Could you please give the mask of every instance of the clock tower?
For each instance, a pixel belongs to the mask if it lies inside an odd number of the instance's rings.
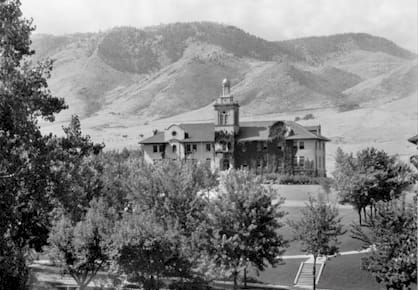
[[[234,158],[235,138],[239,131],[239,104],[233,100],[233,96],[230,91],[230,82],[228,79],[224,79],[222,83],[222,94],[216,101],[214,105],[215,117],[215,157],[215,161],[221,170],[226,170],[234,167]]]

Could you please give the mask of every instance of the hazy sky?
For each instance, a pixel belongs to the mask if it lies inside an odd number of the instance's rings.
[[[198,21],[212,21],[234,25],[250,33],[269,40],[278,40],[317,35],[326,35],[347,32],[364,32],[385,37],[408,49],[417,50],[417,37],[418,31],[417,14],[417,0],[21,0],[23,13],[27,17],[32,17],[37,28],[36,32],[41,33],[61,34],[79,32],[93,32],[110,28],[116,26],[128,26],[142,27],[164,23]]]

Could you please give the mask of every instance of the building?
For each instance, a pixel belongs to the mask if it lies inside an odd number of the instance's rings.
[[[264,121],[240,122],[239,113],[239,106],[230,92],[230,82],[226,78],[222,84],[222,94],[216,101],[214,105],[214,123],[173,124],[163,131],[154,131],[154,135],[141,141],[145,160],[151,163],[162,159],[187,160],[198,162],[206,162],[214,169],[225,170],[231,168],[245,168],[259,172],[276,172],[292,174],[307,174],[315,176],[326,176],[325,151],[325,145],[328,139],[321,135],[321,126],[304,126],[292,121]]]

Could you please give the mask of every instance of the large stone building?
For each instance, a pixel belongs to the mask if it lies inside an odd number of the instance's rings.
[[[222,94],[214,104],[214,123],[173,124],[163,131],[154,131],[154,135],[141,141],[145,159],[151,163],[162,159],[187,160],[198,162],[207,162],[214,169],[225,170],[231,168],[245,168],[261,172],[278,172],[292,174],[307,174],[317,176],[325,176],[325,145],[328,139],[321,135],[321,129],[320,125],[306,127],[292,121],[262,121],[240,122],[239,113],[239,104],[235,102],[233,96],[230,92],[230,83],[226,78],[222,84]]]

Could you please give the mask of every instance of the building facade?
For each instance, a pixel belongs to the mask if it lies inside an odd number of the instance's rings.
[[[277,172],[289,174],[305,174],[315,176],[326,176],[325,154],[327,138],[321,135],[321,126],[304,126],[292,121],[264,121],[240,122],[239,113],[239,106],[230,91],[230,82],[226,78],[222,84],[222,94],[216,101],[214,105],[214,121],[210,123],[174,124],[163,131],[154,131],[154,135],[141,141],[145,160],[151,164],[163,159],[182,160],[188,160],[194,162],[205,162],[214,169],[225,170],[232,168],[246,168],[260,173],[267,172]]]

